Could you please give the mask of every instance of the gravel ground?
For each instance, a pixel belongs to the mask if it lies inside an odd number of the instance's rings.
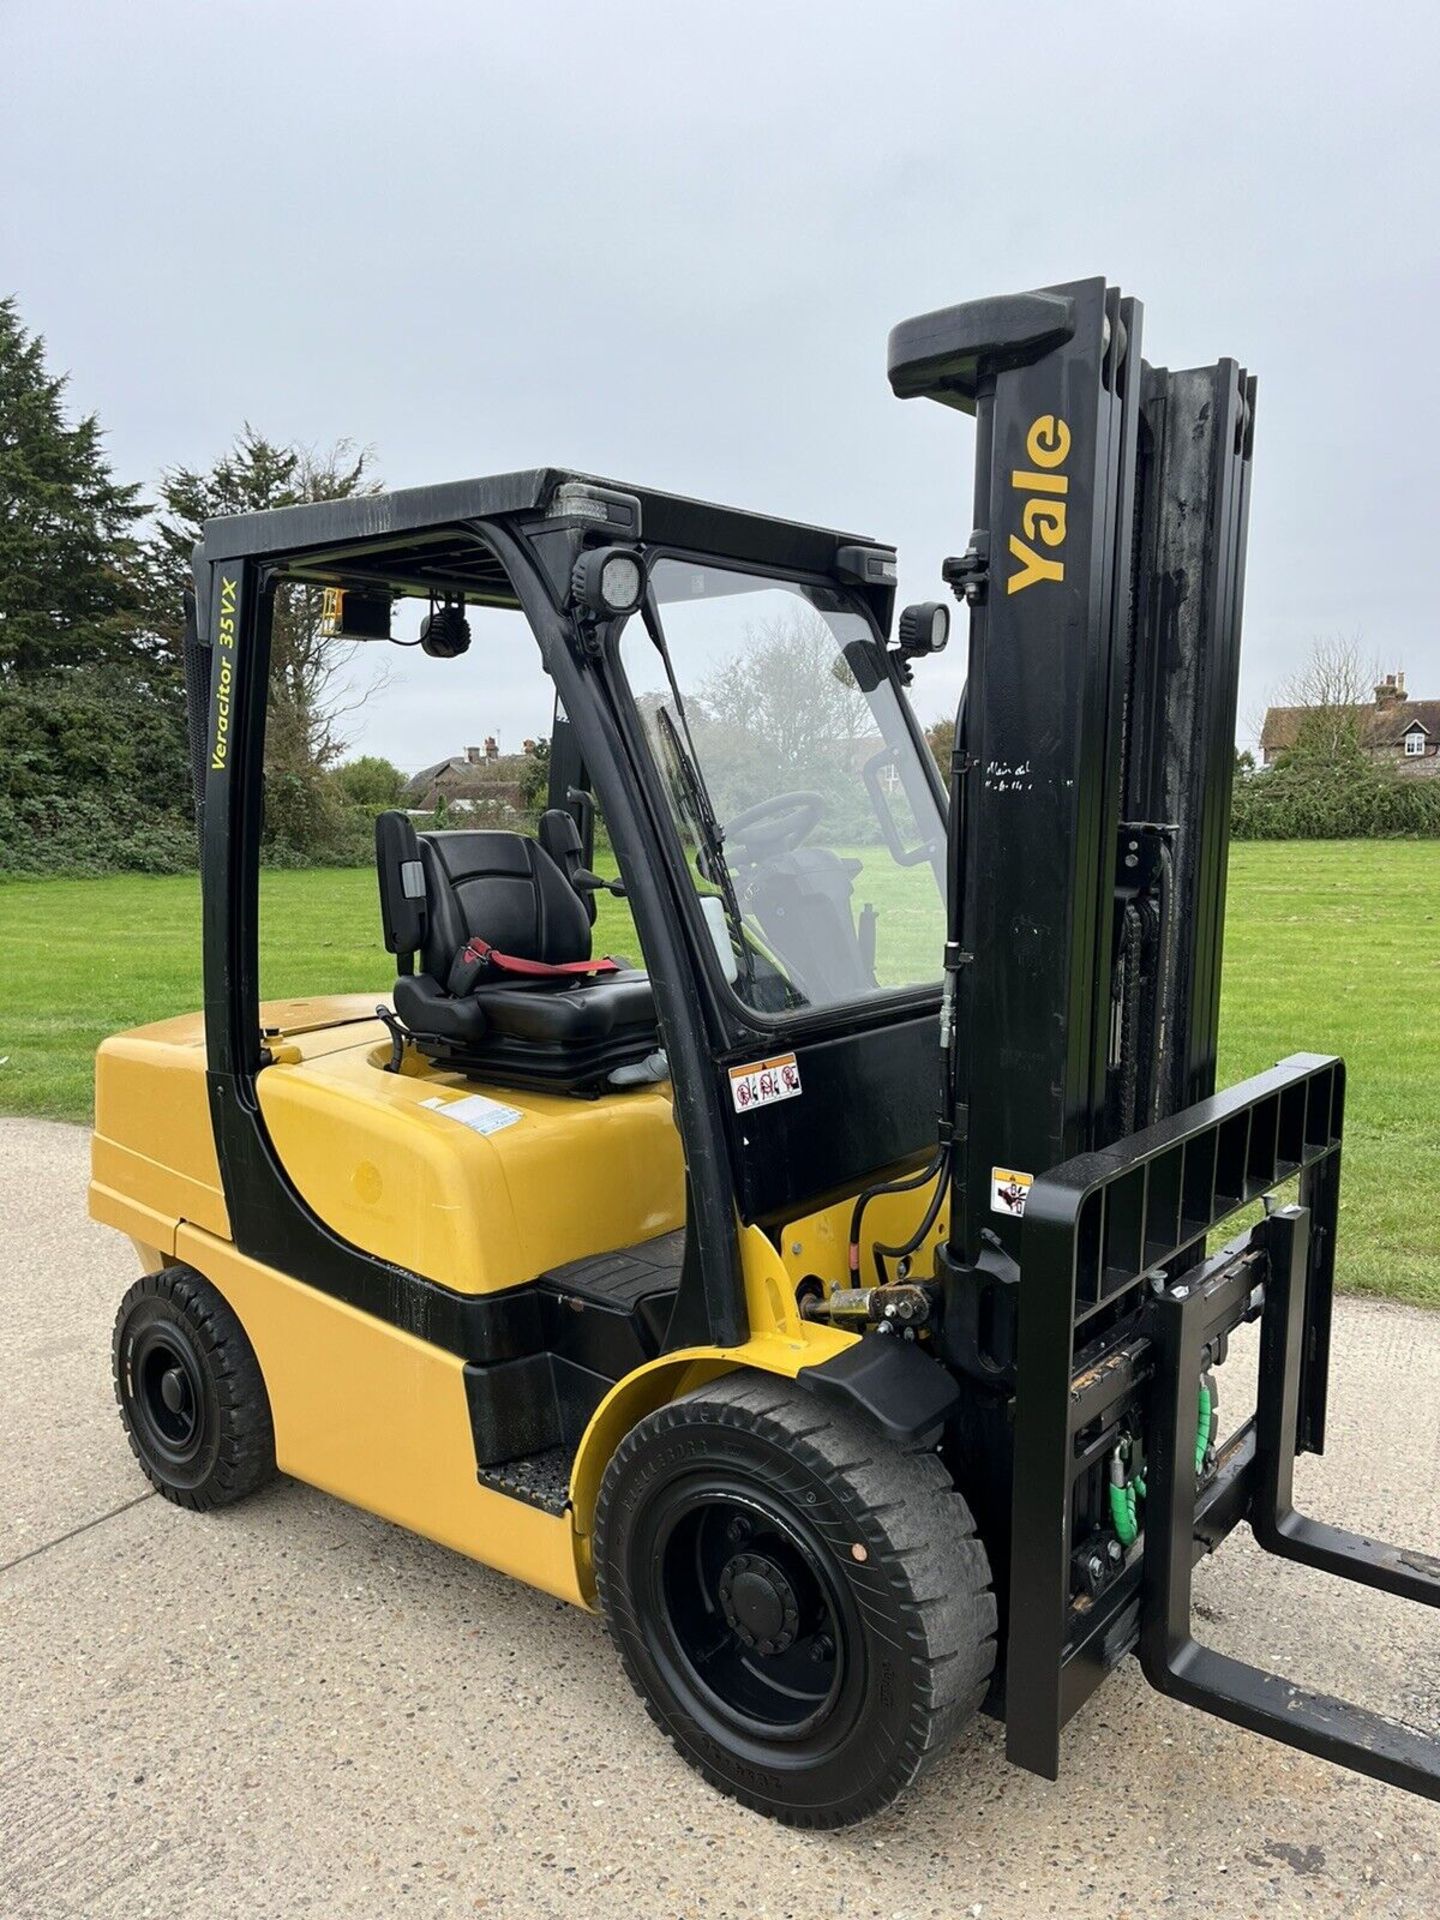
[[[1440,1914],[1440,1810],[1165,1702],[1128,1662],[1067,1729],[1058,1787],[1006,1767],[999,1729],[982,1722],[909,1801],[877,1822],[838,1836],[794,1836],[714,1796],[661,1742],[625,1683],[598,1622],[289,1481],[224,1515],[198,1519],[146,1494],[120,1431],[109,1384],[109,1323],[134,1269],[129,1245],[84,1218],[87,1135],[64,1125],[0,1121],[0,1222],[9,1246],[0,1355],[0,1916],[25,1917],[489,1914],[499,1916],[883,1916],[885,1920],[1153,1920],[1172,1914],[1424,1916]],[[1345,1301],[1338,1312],[1330,1457],[1300,1466],[1299,1492],[1317,1512],[1434,1550],[1440,1545],[1440,1315]],[[1440,1632],[1435,1614],[1265,1560],[1245,1537],[1233,1539],[1197,1580],[1205,1633],[1215,1645],[1425,1725],[1440,1726]]]

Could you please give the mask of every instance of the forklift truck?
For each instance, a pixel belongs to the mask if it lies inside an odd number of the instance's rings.
[[[1216,1030],[1255,383],[1233,362],[1173,373],[1142,359],[1140,304],[1095,279],[922,315],[891,334],[890,383],[976,417],[975,530],[944,576],[969,614],[969,671],[945,784],[905,698],[913,662],[946,642],[944,603],[895,610],[895,550],[876,542],[550,469],[210,522],[198,547],[186,663],[203,873],[205,1011],[107,1040],[99,1052],[92,1211],[133,1238],[143,1269],[115,1324],[116,1393],[132,1446],[155,1487],[182,1506],[215,1508],[285,1471],[604,1616],[649,1713],[705,1778],[754,1809],[798,1826],[842,1826],[887,1806],[983,1707],[1005,1719],[1010,1759],[1054,1779],[1064,1724],[1127,1652],[1157,1688],[1277,1740],[1437,1798],[1437,1740],[1204,1648],[1191,1631],[1191,1568],[1243,1520],[1266,1550],[1434,1606],[1440,1563],[1303,1518],[1291,1498],[1294,1456],[1324,1447],[1344,1065],[1309,1053],[1217,1094]],[[267,678],[273,608],[297,584],[328,590],[334,631],[384,642],[399,600],[425,602],[424,650],[449,676],[487,608],[522,610],[558,699],[548,806],[537,835],[377,821],[380,931],[397,964],[392,995],[261,1000],[257,928]],[[805,787],[738,749],[676,670],[685,631],[743,621],[750,596],[782,594],[822,638],[864,722]],[[1261,1346],[1257,1411],[1221,1439],[1214,1377],[1238,1328],[1255,1321]],[[592,951],[597,894],[627,896],[645,965]],[[596,873],[596,808],[613,843],[620,879]],[[1262,1200],[1265,1214],[1216,1251],[1216,1228]]]

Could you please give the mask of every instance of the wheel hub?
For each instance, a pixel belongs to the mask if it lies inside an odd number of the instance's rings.
[[[187,1390],[183,1373],[179,1367],[171,1367],[164,1372],[160,1384],[160,1393],[164,1405],[171,1413],[179,1413],[186,1404]]]
[[[717,1590],[723,1617],[744,1645],[767,1657],[784,1652],[794,1643],[799,1627],[799,1606],[794,1590],[782,1569],[767,1554],[743,1552],[733,1555],[722,1570]]]
[[[154,1451],[168,1463],[183,1462],[194,1454],[204,1438],[203,1389],[195,1362],[178,1333],[167,1328],[146,1328],[138,1337],[129,1362],[129,1402]]]

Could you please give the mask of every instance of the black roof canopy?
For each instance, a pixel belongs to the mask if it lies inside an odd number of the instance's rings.
[[[494,603],[515,604],[503,571],[494,557],[466,532],[468,522],[545,513],[566,483],[627,494],[641,502],[641,535],[646,545],[681,548],[745,564],[823,574],[833,571],[837,551],[844,546],[881,547],[873,539],[674,495],[561,468],[541,468],[208,520],[196,559],[213,562],[236,558],[285,560],[303,577],[339,582],[369,579],[420,592],[448,585]]]

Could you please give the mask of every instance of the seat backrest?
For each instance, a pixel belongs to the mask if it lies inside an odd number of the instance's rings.
[[[401,955],[419,951],[424,970],[443,985],[462,946],[476,934],[501,951],[523,958],[558,963],[587,959],[591,950],[590,924],[584,903],[554,860],[535,842],[513,831],[461,830],[417,834],[406,814],[390,812],[377,819],[377,857],[386,948]]]

